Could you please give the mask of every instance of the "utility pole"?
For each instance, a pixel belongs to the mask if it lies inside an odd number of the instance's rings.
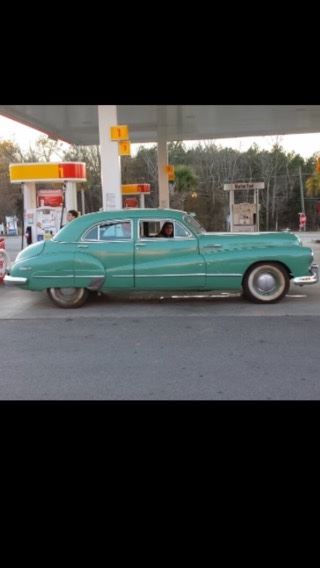
[[[304,197],[303,188],[303,184],[302,177],[301,166],[299,166],[299,170],[300,188],[301,206],[301,211],[304,215],[305,213]],[[304,223],[304,232],[306,229],[306,223]]]
[[[270,179],[269,179],[267,184],[267,188],[266,205],[266,229],[268,232],[269,228],[269,201],[270,183]]]
[[[301,206],[301,212],[305,213],[304,197],[303,188],[302,174],[301,170],[301,166],[299,166],[299,170],[300,188]]]

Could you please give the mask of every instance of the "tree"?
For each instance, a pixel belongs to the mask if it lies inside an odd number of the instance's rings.
[[[320,174],[316,173],[315,173],[306,180],[305,184],[307,191],[307,195],[310,197],[318,197],[320,194]]]
[[[90,146],[72,146],[64,153],[63,160],[66,161],[76,161],[83,162],[86,164],[87,182],[82,186],[85,190],[85,208],[86,212],[91,212],[98,211],[102,205],[101,169],[100,147],[96,145]]]
[[[198,184],[198,178],[194,171],[192,167],[187,165],[176,165],[175,168],[175,179],[173,187],[173,193],[171,196],[170,203],[173,208],[185,209],[186,198],[191,192],[195,192],[197,188]]]
[[[189,192],[195,190],[197,186],[198,182],[198,178],[194,171],[192,167],[187,165],[176,165],[175,168],[175,184],[174,191],[178,192]]]
[[[307,191],[307,195],[310,197],[316,197],[320,196],[320,158],[318,158],[315,164],[315,170],[311,176],[306,180],[305,184]]]
[[[316,169],[316,154],[305,161],[302,157],[294,153],[287,153],[276,143],[270,151],[262,150],[255,144],[245,152],[218,146],[213,142],[206,141],[187,150],[183,142],[169,142],[168,147],[168,162],[175,166],[176,178],[174,188],[170,193],[170,207],[193,211],[207,230],[217,231],[226,230],[226,217],[229,209],[228,194],[223,188],[224,184],[239,181],[264,181],[266,188],[260,191],[260,230],[275,230],[288,227],[297,228],[298,213],[301,209],[301,201],[299,177],[299,167],[303,176],[307,176],[305,206],[308,219],[308,228],[318,227],[319,215],[316,211],[315,202],[320,193],[320,173]],[[33,149],[29,148],[27,152],[22,152],[18,146],[10,142],[0,142],[0,217],[6,215],[22,215],[22,201],[20,187],[9,183],[9,162],[47,161],[57,154],[62,161],[80,161],[86,164],[88,182],[82,186],[85,188],[85,211],[98,211],[102,203],[100,146],[70,146],[66,151],[59,142],[41,136]],[[151,195],[146,197],[146,207],[157,207],[159,202],[157,145],[147,148],[141,146],[135,158],[123,156],[121,160],[121,183],[149,183],[151,187]],[[237,192],[237,200],[250,201],[252,197],[252,192]]]
[[[188,153],[186,152],[186,148],[183,142],[179,141],[177,142],[170,142],[168,145],[168,153],[169,163],[172,164],[179,164],[184,165],[188,163]]]
[[[128,157],[123,157],[122,162],[122,184],[139,183],[146,183],[150,184],[150,195],[146,196],[146,207],[157,207],[159,200],[158,175],[157,152],[157,147],[155,146],[148,149],[141,146],[138,151],[136,156],[134,158]]]
[[[22,195],[19,185],[14,185],[10,183],[9,169],[10,163],[21,161],[21,150],[17,145],[10,141],[2,141],[0,144],[0,223],[5,221],[5,216],[12,216],[17,215],[21,220],[22,216]]]
[[[26,162],[49,162],[53,156],[57,156],[57,159],[62,161],[65,153],[64,146],[62,142],[48,138],[46,135],[41,135],[36,141],[34,147],[29,146],[29,149],[21,157],[23,158],[19,161]]]

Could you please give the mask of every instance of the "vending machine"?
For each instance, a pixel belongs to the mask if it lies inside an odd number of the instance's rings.
[[[16,216],[7,216],[5,217],[6,223],[6,233],[7,235],[16,236],[18,235],[17,218]]]

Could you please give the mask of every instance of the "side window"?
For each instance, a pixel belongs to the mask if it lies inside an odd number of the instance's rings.
[[[161,228],[161,221],[157,220],[147,220],[142,221],[141,219],[139,229],[139,234],[141,239],[149,238],[153,238],[157,237],[160,232]]]
[[[131,239],[131,222],[111,222],[100,226],[100,240],[116,240]]]
[[[98,240],[98,226],[95,226],[93,227],[87,231],[83,237],[84,240],[90,240],[94,241]]]
[[[83,238],[84,240],[95,241],[126,240],[132,238],[132,227],[130,221],[115,221],[117,222],[109,221],[111,222],[104,223],[100,225],[97,225],[89,229],[85,234]]]
[[[166,238],[187,238],[191,237],[190,231],[182,224],[176,221],[165,219],[152,219],[148,220],[140,220],[139,233],[141,239]]]
[[[151,226],[150,222],[146,221],[140,221],[139,224],[139,237],[143,239],[144,238],[152,237],[151,230]]]
[[[187,238],[191,236],[190,232],[182,225],[178,222],[175,222],[175,235],[176,237],[180,237]]]

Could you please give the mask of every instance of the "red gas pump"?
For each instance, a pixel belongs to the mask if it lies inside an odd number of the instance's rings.
[[[7,266],[10,264],[10,260],[8,255],[5,250],[5,239],[1,237],[0,238],[0,284],[2,283],[5,275]]]

